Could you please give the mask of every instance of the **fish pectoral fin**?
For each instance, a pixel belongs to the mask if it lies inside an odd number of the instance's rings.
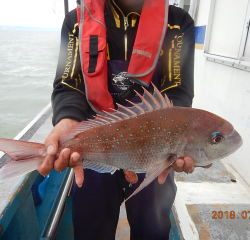
[[[140,185],[125,201],[125,202],[133,196],[139,192],[144,188],[147,186],[162,173],[165,169],[169,168],[168,174],[170,172],[172,164],[176,161],[176,158],[172,158],[169,160],[167,160],[159,164],[155,165],[148,170],[150,171],[147,172],[145,177],[143,181]]]
[[[93,161],[85,160],[83,162],[83,168],[90,169],[91,169],[100,173],[109,173],[114,174],[116,170],[119,170],[119,168],[102,163]]]

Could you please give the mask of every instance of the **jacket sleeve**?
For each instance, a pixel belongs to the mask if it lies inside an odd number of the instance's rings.
[[[181,9],[176,7],[170,6],[169,13],[169,19],[168,28],[166,36],[163,47],[163,52],[162,60],[164,64],[163,77],[161,83],[161,91],[164,95],[165,92],[171,101],[172,100],[175,106],[191,107],[194,94],[194,49],[195,39],[194,24],[193,20],[188,13]]]
[[[69,118],[74,119],[79,121],[86,120],[86,118],[90,118],[94,114],[89,105],[86,99],[84,83],[81,71],[81,66],[80,61],[78,41],[78,27],[76,10],[73,10],[66,15],[63,24],[61,32],[61,41],[59,57],[56,74],[53,87],[54,87],[52,95],[53,118],[52,121],[53,125],[57,124],[61,119],[65,118]]]

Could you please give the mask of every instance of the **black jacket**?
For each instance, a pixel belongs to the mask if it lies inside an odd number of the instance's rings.
[[[175,106],[179,106],[190,107],[192,103],[193,95],[194,47],[195,38],[194,33],[194,22],[186,11],[170,5],[169,9],[168,28],[159,59],[163,65],[160,89],[162,93],[166,93]],[[85,89],[81,69],[78,41],[78,29],[76,8],[66,15],[63,24],[61,34],[61,42],[59,58],[54,85],[54,89],[52,95],[53,117],[53,125],[57,124],[62,118],[71,118],[80,121],[90,118],[95,114],[88,104],[85,95]],[[124,26],[123,18],[118,8],[114,5],[111,7],[107,0],[105,11],[105,18],[107,29],[107,39],[109,50],[109,58],[112,60],[124,60],[125,56],[124,45]],[[128,62],[130,59],[139,20],[138,16],[129,15],[129,26],[127,30],[128,40]],[[120,23],[115,18],[115,14],[119,15]]]

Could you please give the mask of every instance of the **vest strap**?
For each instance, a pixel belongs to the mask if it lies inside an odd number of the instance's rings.
[[[98,52],[98,35],[90,35],[89,53],[89,68],[88,73],[94,73],[96,69],[97,64]]]

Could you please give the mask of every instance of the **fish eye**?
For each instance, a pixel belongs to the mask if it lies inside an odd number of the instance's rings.
[[[217,132],[215,133],[213,133],[212,136],[212,143],[215,144],[222,142],[224,139],[223,135],[221,133]]]

